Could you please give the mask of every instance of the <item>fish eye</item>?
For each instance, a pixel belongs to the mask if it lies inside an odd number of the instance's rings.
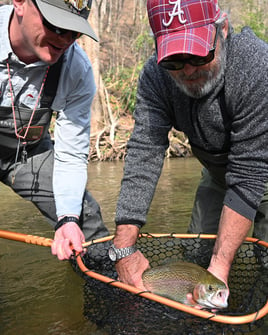
[[[212,285],[209,285],[208,289],[210,290],[208,291],[212,291],[213,289]]]

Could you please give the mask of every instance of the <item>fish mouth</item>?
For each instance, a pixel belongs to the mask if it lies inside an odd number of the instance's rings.
[[[217,298],[223,302],[221,304],[222,308],[227,308],[228,306],[229,289],[222,289],[217,292]]]
[[[223,309],[228,307],[228,303],[224,304],[216,304],[212,303],[205,301],[207,302],[203,302],[200,304],[204,307],[211,309]]]
[[[220,309],[227,308],[228,306],[228,301],[229,291],[228,289],[224,289],[216,292],[211,298],[211,300],[208,300],[208,305],[210,305],[211,306],[206,306],[211,308]]]
[[[227,289],[222,289],[207,296],[205,295],[201,298],[203,299],[198,299],[197,301],[201,306],[212,309],[223,309],[228,307],[228,302],[229,290]]]

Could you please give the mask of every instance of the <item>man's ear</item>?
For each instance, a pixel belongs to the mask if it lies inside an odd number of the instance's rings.
[[[222,18],[226,18],[225,19],[223,23],[222,29],[225,40],[226,39],[228,35],[229,25],[228,17],[227,13],[223,13],[222,16]]]

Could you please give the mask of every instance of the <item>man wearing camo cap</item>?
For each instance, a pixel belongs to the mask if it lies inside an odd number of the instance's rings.
[[[87,19],[91,8],[91,1],[37,0],[14,0],[12,5],[0,6],[0,180],[11,188],[24,199],[32,201],[56,230],[51,252],[61,260],[70,258],[72,251],[69,245],[78,252],[82,251],[82,243],[87,240],[109,234],[103,223],[99,207],[97,203],[86,189],[90,131],[90,107],[96,90],[91,63],[76,41],[83,33],[97,41],[97,37]],[[54,146],[48,133],[52,110],[57,112],[54,139]]]

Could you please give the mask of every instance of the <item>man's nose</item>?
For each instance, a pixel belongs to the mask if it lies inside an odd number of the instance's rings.
[[[186,63],[182,71],[183,71],[185,75],[189,76],[193,74],[196,70],[196,67],[191,65],[191,64]]]

